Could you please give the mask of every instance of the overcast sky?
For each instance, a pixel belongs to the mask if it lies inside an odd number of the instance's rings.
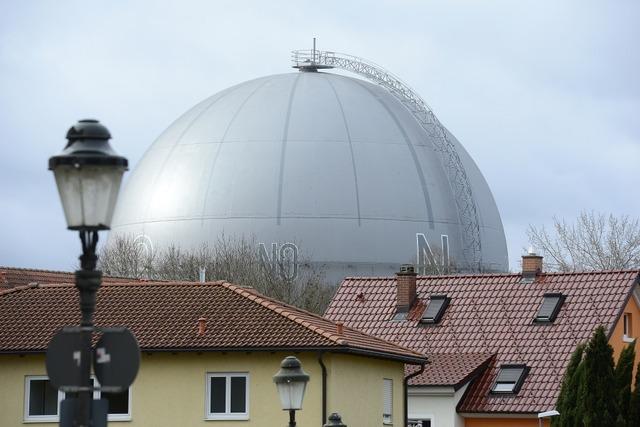
[[[66,130],[79,118],[96,117],[111,129],[114,147],[135,166],[148,146],[178,116],[204,98],[234,84],[265,75],[289,71],[290,50],[310,48],[312,36],[318,37],[318,48],[362,56],[394,72],[422,95],[445,126],[461,141],[484,173],[500,210],[508,243],[511,269],[517,270],[522,249],[528,245],[525,231],[529,224],[549,224],[554,215],[573,220],[582,209],[639,216],[640,110],[640,2],[603,0],[467,1],[301,1],[39,1],[1,1],[0,6],[0,196],[0,265],[72,270],[81,247],[74,232],[67,231],[53,178],[47,168],[47,158],[63,149]]]

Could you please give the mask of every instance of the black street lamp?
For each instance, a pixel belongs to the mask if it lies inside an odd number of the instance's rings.
[[[79,427],[89,427],[91,418],[92,391],[91,372],[93,320],[97,291],[101,284],[102,272],[95,270],[97,261],[96,248],[98,240],[98,230],[109,230],[123,174],[129,165],[127,159],[116,154],[109,144],[110,132],[96,120],[81,120],[67,131],[68,143],[62,153],[49,159],[49,169],[53,171],[69,230],[79,230],[83,253],[80,257],[81,267],[75,274],[75,283],[80,295],[82,349],[79,362],[81,382],[78,392],[79,401],[75,425]]]
[[[333,413],[328,417],[328,421],[327,423],[322,426],[324,427],[347,427],[342,421],[341,416],[337,413]]]
[[[303,371],[300,360],[293,356],[288,356],[281,362],[280,369],[273,378],[277,388],[281,402],[282,409],[289,412],[290,419],[289,423],[289,427],[296,427],[295,416],[295,411],[301,409],[307,382],[309,381],[309,375]]]

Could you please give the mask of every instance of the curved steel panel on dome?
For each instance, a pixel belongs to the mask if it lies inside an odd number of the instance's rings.
[[[148,150],[129,178],[118,203],[111,234],[146,235],[156,247],[170,243],[193,249],[205,242],[214,242],[221,234],[253,236],[260,242],[296,242],[315,262],[327,266],[329,278],[349,274],[392,274],[400,263],[416,262],[416,234],[423,233],[431,246],[440,246],[441,235],[448,235],[451,258],[462,260],[462,233],[452,192],[429,137],[406,108],[385,89],[358,79],[322,72],[299,72],[264,77],[243,83],[220,92],[197,105],[173,123]],[[488,186],[474,162],[450,133],[470,179],[481,225],[483,267],[487,270],[507,270],[507,250],[500,216]]]

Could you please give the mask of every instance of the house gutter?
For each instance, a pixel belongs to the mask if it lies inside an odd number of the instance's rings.
[[[274,346],[272,347],[143,347],[139,349],[143,353],[158,353],[169,352],[174,353],[178,352],[183,353],[196,352],[211,353],[228,352],[313,352],[317,351],[332,353],[361,355],[379,359],[400,361],[406,364],[419,365],[425,363],[425,357],[415,356],[405,356],[395,353],[388,353],[380,351],[355,348],[347,346],[334,346],[284,347]],[[45,354],[47,350],[45,347],[40,349],[12,349],[6,350],[0,349],[0,354]]]
[[[324,425],[326,423],[327,405],[327,371],[326,367],[322,358],[324,354],[323,352],[318,352],[318,363],[320,364],[322,372],[322,418],[321,425]]]
[[[425,369],[426,363],[420,364],[420,369],[417,371],[404,377],[403,383],[404,415],[404,421],[403,425],[408,427],[408,384],[409,380],[423,373]]]

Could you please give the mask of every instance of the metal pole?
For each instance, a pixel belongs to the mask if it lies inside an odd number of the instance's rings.
[[[296,427],[295,414],[295,410],[290,410],[289,413],[289,418],[290,418],[288,427]]]
[[[81,317],[82,350],[79,364],[82,375],[81,390],[78,394],[78,403],[75,426],[80,427],[89,427],[91,422],[91,406],[93,398],[93,393],[91,385],[91,371],[93,320],[96,300],[96,293],[101,284],[102,273],[96,270],[97,257],[95,252],[98,239],[98,232],[82,230],[79,235],[82,243],[83,253],[80,257],[81,269],[75,272],[75,284],[79,292],[80,300]]]
[[[316,39],[314,36],[313,41],[313,63],[317,62],[316,61]]]

